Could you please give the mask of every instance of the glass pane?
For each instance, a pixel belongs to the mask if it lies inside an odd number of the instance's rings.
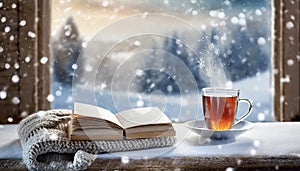
[[[201,93],[202,88],[212,86],[232,88],[237,88],[241,90],[240,98],[248,98],[253,101],[254,107],[252,113],[247,119],[251,121],[270,121],[274,119],[273,112],[273,91],[271,74],[272,46],[271,32],[273,28],[272,23],[272,5],[271,0],[214,0],[210,1],[194,0],[186,1],[174,0],[148,0],[144,1],[116,0],[52,0],[52,41],[51,45],[52,53],[52,93],[54,98],[52,102],[52,108],[72,108],[73,101],[79,101],[98,105],[115,112],[134,107],[151,106],[158,106],[174,121],[185,121],[195,119],[203,119]],[[244,113],[247,109],[248,105],[240,104],[237,113]]]

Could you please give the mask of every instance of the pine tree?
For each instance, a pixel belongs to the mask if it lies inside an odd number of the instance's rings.
[[[57,40],[53,41],[51,45],[52,47],[52,51],[53,59],[52,63],[53,67],[53,79],[58,82],[59,82],[64,85],[71,86],[72,84],[72,80],[74,76],[79,76],[81,72],[81,70],[80,66],[77,66],[76,63],[82,49],[83,49],[82,45],[82,41],[79,37],[79,33],[76,25],[72,17],[70,17],[63,26],[60,31]],[[77,75],[74,74],[76,73]]]

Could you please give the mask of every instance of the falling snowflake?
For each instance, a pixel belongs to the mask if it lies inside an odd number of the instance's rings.
[[[265,114],[263,113],[258,113],[257,115],[257,119],[260,121],[265,121]]]
[[[26,63],[30,62],[31,58],[28,56],[26,57],[25,58],[25,62],[28,62]]]
[[[229,167],[228,167],[224,170],[227,171],[235,171],[235,168]]]
[[[170,94],[173,90],[173,87],[170,85],[167,86],[167,90]]]
[[[42,57],[40,60],[41,65],[42,64],[46,64],[48,61],[48,57]]]
[[[194,15],[198,15],[198,11],[195,9],[194,9],[191,11],[192,15],[196,16]]]
[[[254,139],[253,144],[255,147],[259,147],[260,145],[260,141],[259,140],[255,140]]]
[[[72,66],[71,66],[73,70],[77,70],[78,69],[78,65],[76,64],[72,64]]]
[[[18,6],[14,3],[11,5],[12,9],[14,9]]]
[[[18,83],[20,79],[18,75],[13,75],[11,79],[13,83]]]
[[[107,86],[107,84],[105,83],[101,83],[100,88],[100,90],[102,90],[106,88]]]
[[[6,99],[7,95],[7,92],[5,90],[1,90],[3,91],[0,91],[0,99]]]
[[[290,60],[287,60],[287,64],[290,66],[294,64],[294,61],[292,59],[288,59]]]
[[[256,9],[255,13],[257,16],[261,16],[262,14],[261,10],[257,9]]]
[[[1,20],[2,23],[5,23],[6,21],[6,17],[2,17]]]
[[[19,69],[20,67],[19,63],[15,63],[14,66],[15,69]]]
[[[12,41],[16,38],[12,35],[9,37],[10,41]]]
[[[6,33],[10,32],[11,28],[8,26],[7,25],[4,29],[4,30]]]
[[[47,100],[50,102],[53,102],[55,98],[52,94],[50,94],[47,96]]]
[[[27,117],[28,116],[28,112],[26,111],[22,111],[24,112],[21,112],[20,116],[23,118]]]
[[[36,34],[34,32],[30,31],[29,30],[28,35],[29,37],[34,38],[36,37]]]
[[[137,41],[134,42],[134,45],[138,47],[141,46],[142,43],[141,42],[137,40]]]
[[[129,158],[127,156],[123,156],[121,157],[121,161],[124,165],[125,164],[129,163]]]
[[[8,63],[7,63],[4,65],[5,69],[8,69],[12,66]]]
[[[12,99],[12,103],[15,104],[19,104],[20,102],[20,101],[19,97],[13,97]]]
[[[26,20],[21,20],[19,24],[21,26],[25,26],[26,24]]]
[[[109,5],[109,1],[105,0],[102,2],[102,6],[104,7],[108,7]]]
[[[7,119],[9,123],[10,121],[10,123],[13,122],[13,118],[12,117],[8,117]]]
[[[256,153],[257,153],[255,149],[251,149],[250,152],[251,155],[256,155]]]
[[[144,101],[142,100],[138,100],[136,103],[137,108],[138,107],[140,107],[144,106]]]
[[[293,28],[294,26],[293,22],[290,21],[286,23],[286,28],[289,29]]]
[[[62,94],[63,93],[59,90],[58,89],[55,93],[56,96],[61,96]]]
[[[136,71],[136,76],[142,76],[144,73],[142,70],[138,69]]]
[[[260,45],[261,46],[266,44],[266,42],[265,38],[261,37],[259,37],[257,41],[258,45]]]

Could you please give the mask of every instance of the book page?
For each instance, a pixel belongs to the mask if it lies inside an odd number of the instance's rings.
[[[116,116],[122,125],[123,125],[124,129],[137,126],[147,125],[162,124],[167,124],[172,122],[169,119],[159,108],[155,107],[146,107],[144,108],[139,108],[131,109],[120,112],[116,114]]]
[[[114,114],[107,110],[103,108],[87,104],[86,104],[75,102],[74,104],[74,108],[73,113],[76,114],[89,117],[97,118],[106,120],[116,124],[121,127],[123,128],[122,124],[119,121]]]

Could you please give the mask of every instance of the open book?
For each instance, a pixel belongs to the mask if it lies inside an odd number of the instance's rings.
[[[175,131],[170,120],[159,108],[155,107],[136,108],[127,110],[114,114],[107,110],[96,106],[80,103],[75,102],[72,117],[72,119],[69,124],[69,139],[74,140],[120,140],[124,139],[147,138],[156,137],[175,136]]]

